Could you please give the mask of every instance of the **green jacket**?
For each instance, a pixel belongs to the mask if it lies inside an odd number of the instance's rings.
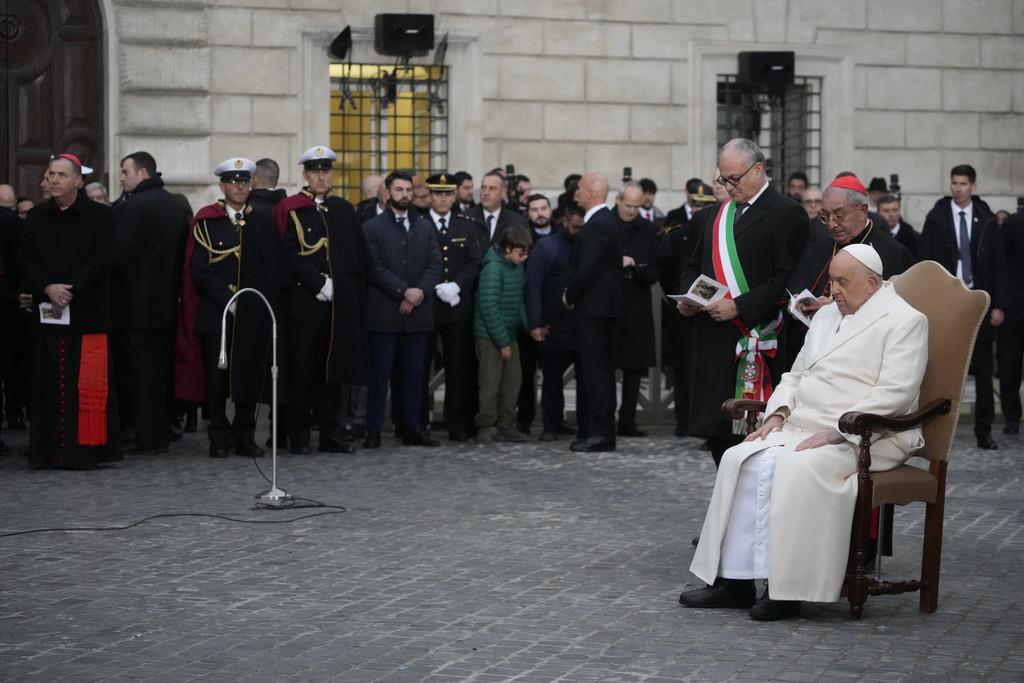
[[[484,256],[476,294],[476,304],[474,318],[474,337],[490,339],[498,349],[511,345],[516,339],[518,329],[527,329],[524,293],[524,271],[522,265],[514,265],[498,252],[499,247],[495,246],[486,251]]]

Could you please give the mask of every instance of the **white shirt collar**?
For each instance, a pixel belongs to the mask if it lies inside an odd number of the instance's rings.
[[[893,237],[897,236],[902,228],[902,225],[899,221],[895,226],[890,228],[890,232]]]
[[[483,209],[483,213],[485,218],[486,223],[486,217],[490,215],[494,215],[494,223],[496,224],[499,219],[501,212],[501,206],[492,212],[485,209]]]
[[[748,208],[754,205],[755,203],[765,191],[769,186],[769,182],[766,180],[760,190],[747,202]]]
[[[964,210],[968,233],[970,234],[972,226],[973,214],[973,201],[969,202],[967,206],[962,209],[952,200],[950,204],[953,218],[954,229],[959,239],[959,212]]]
[[[376,215],[379,215],[385,211],[385,208],[383,207],[378,203],[375,206]]]
[[[584,217],[584,225],[592,218],[592,216],[602,209],[606,208],[606,205],[602,203],[597,205],[593,207],[587,211]]]
[[[434,211],[433,209],[430,209],[429,213],[435,225],[437,225],[440,219],[444,218],[446,227],[450,225],[451,221],[451,212],[442,216]]]
[[[533,231],[538,235],[547,236],[551,234],[552,228],[550,224],[544,228],[533,227]]]

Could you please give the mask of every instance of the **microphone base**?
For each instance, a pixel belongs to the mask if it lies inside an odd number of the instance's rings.
[[[282,489],[276,487],[267,490],[255,496],[257,506],[270,507],[283,507],[291,504],[294,500],[293,496],[289,494]]]

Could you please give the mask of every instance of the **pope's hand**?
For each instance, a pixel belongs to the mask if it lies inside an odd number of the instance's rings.
[[[745,439],[747,442],[756,440],[759,437],[762,441],[770,434],[775,431],[781,430],[784,420],[780,415],[773,415],[764,422],[760,428],[748,435]]]
[[[796,446],[795,451],[801,451],[821,447],[827,445],[833,445],[841,443],[845,440],[844,436],[837,430],[833,428],[829,428],[818,432],[809,437]]]

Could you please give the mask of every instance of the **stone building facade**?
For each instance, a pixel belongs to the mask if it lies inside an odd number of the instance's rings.
[[[664,190],[658,204],[667,209],[679,201],[685,180],[694,175],[709,179],[715,162],[716,75],[736,72],[736,53],[742,50],[794,50],[797,75],[821,77],[821,177],[849,169],[864,178],[900,174],[907,218],[919,227],[926,209],[948,189],[948,169],[958,163],[972,163],[979,171],[979,191],[994,207],[1011,209],[1024,191],[1024,0],[439,0],[95,0],[102,3],[106,37],[106,151],[110,169],[124,153],[146,148],[158,158],[166,180],[199,203],[215,197],[211,168],[227,156],[272,157],[282,162],[282,184],[293,189],[301,179],[295,161],[304,148],[329,139],[329,42],[345,25],[354,28],[354,60],[386,62],[373,52],[373,16],[379,12],[435,13],[437,34],[450,33],[449,167],[478,173],[509,161],[531,176],[535,187],[554,194],[570,171],[599,170],[617,180],[624,165],[656,180]]]

